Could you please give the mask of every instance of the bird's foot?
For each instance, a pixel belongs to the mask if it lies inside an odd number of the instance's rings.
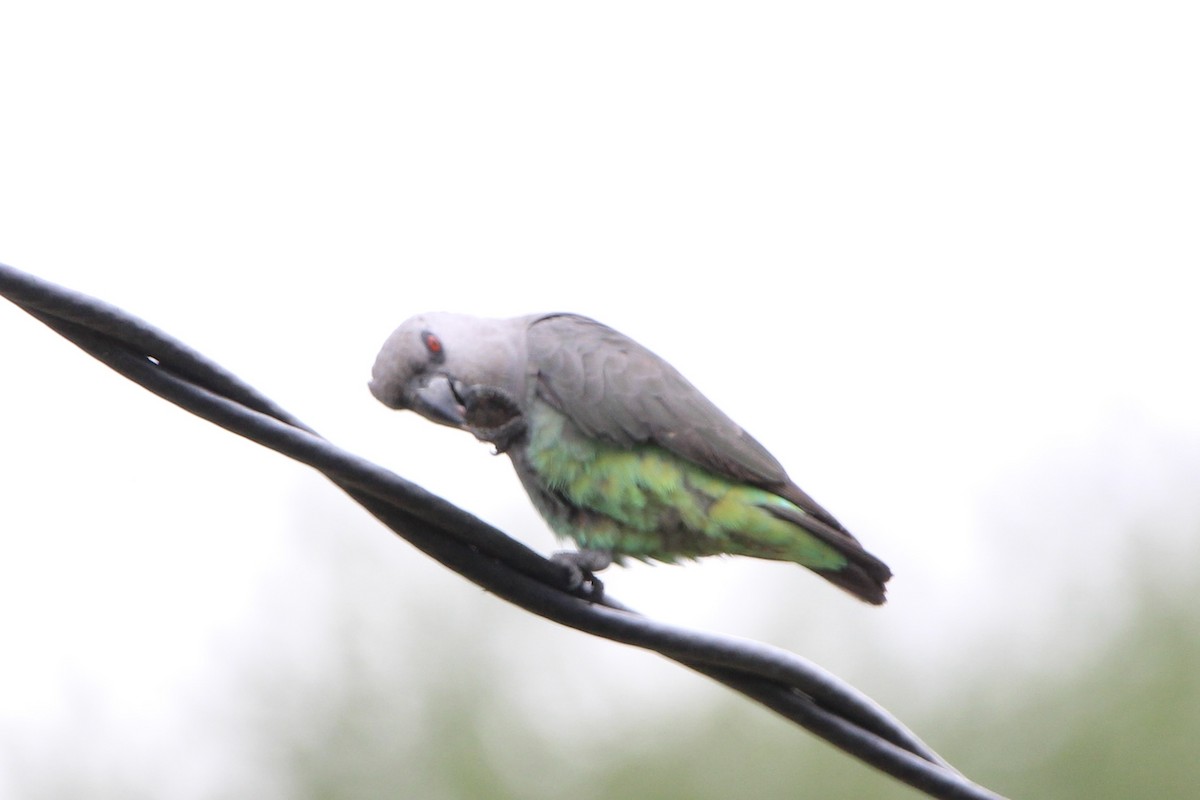
[[[463,387],[460,394],[465,408],[465,427],[479,439],[494,444],[496,455],[506,452],[527,433],[526,422],[517,405],[507,394],[499,390],[483,386]]]
[[[599,600],[603,595],[604,585],[594,574],[610,566],[614,560],[610,551],[584,549],[576,551],[563,551],[552,554],[549,560],[566,568],[567,573],[566,588],[570,591],[576,591],[586,586],[587,594],[594,600]]]

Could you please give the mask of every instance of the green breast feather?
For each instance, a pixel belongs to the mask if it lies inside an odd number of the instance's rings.
[[[541,404],[531,417],[531,436],[525,455],[543,487],[564,502],[569,512],[548,515],[556,534],[574,539],[582,548],[613,551],[614,555],[669,561],[724,553],[795,562],[815,569],[836,570],[848,564],[845,557],[798,526],[771,514],[772,506],[802,517],[805,513],[790,502],[764,489],[734,482],[703,469],[655,445],[638,445],[628,449],[582,436],[559,412]]]

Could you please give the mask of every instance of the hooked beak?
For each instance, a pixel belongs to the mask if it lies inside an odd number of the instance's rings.
[[[448,377],[440,374],[432,376],[409,395],[408,407],[435,423],[461,428],[466,424],[466,409]]]

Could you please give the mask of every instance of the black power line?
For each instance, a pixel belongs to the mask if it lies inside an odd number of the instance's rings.
[[[936,798],[998,800],[998,795],[966,779],[887,712],[849,684],[795,654],[765,644],[679,628],[641,616],[606,594],[595,596],[588,585],[569,591],[566,569],[446,501],[391,472],[335,446],[236,377],[168,335],[113,306],[0,264],[0,294],[111,368],[154,393],[222,427],[319,470],[389,528],[428,555],[492,593],[540,616],[588,633],[651,650],[722,683],[804,727],[857,758]]]

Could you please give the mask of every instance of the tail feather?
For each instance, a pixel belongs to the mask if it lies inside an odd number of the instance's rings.
[[[852,563],[839,570],[812,570],[819,576],[868,603],[875,605],[883,605],[886,600],[886,578],[881,579],[869,573],[860,565]]]
[[[815,573],[866,602],[877,605],[885,603],[885,584],[892,576],[890,568],[882,561],[866,551],[855,538],[830,516],[826,515],[828,521],[804,511],[797,513],[789,509],[772,506],[767,509],[774,515],[803,529],[844,556],[848,562],[845,566],[835,569],[812,569]]]

